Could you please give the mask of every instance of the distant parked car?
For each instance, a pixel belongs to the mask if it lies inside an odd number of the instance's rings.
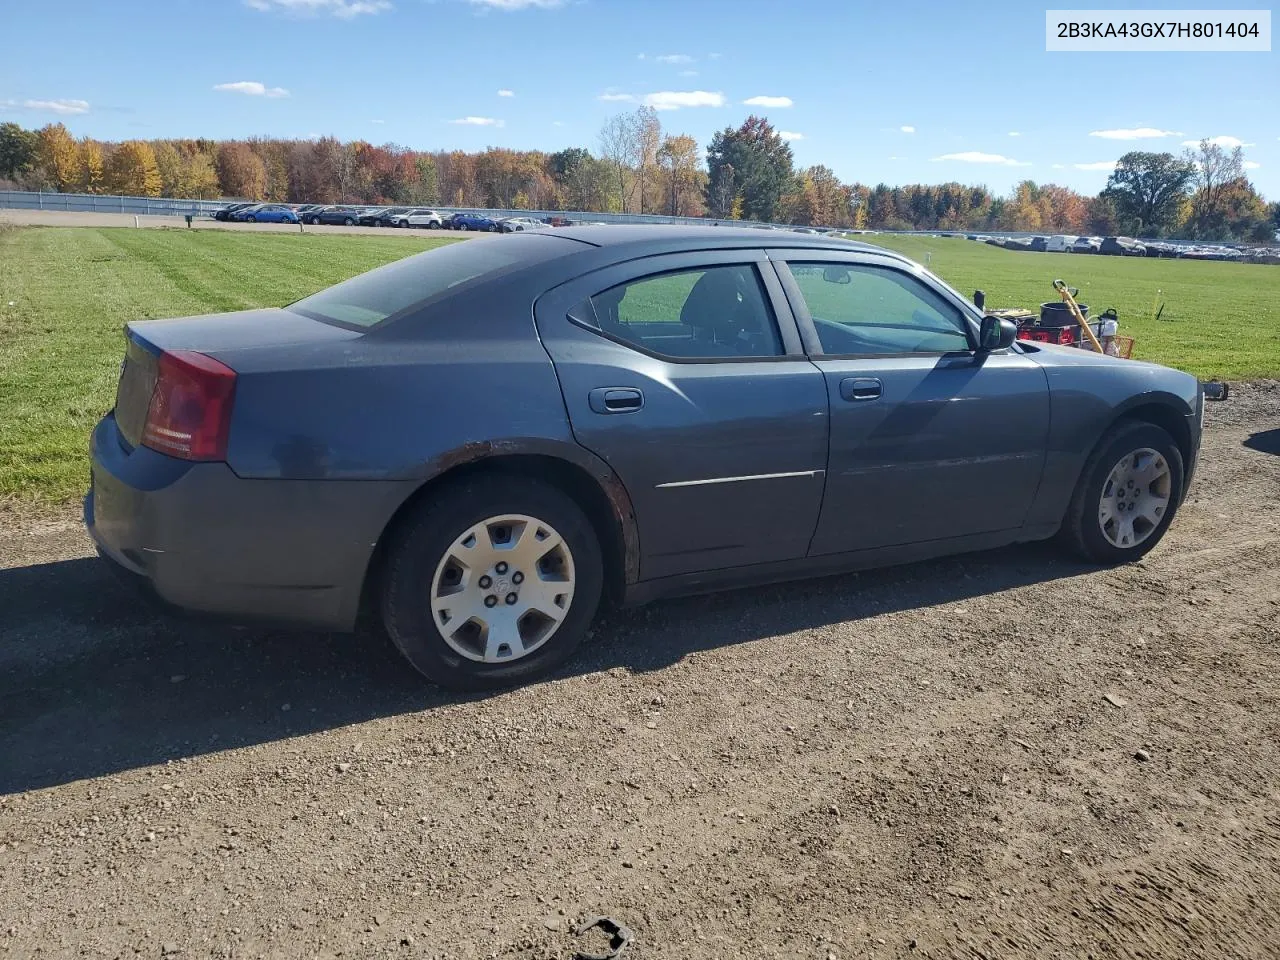
[[[280,204],[262,204],[250,207],[233,215],[235,220],[247,222],[299,223],[300,219],[297,213],[287,206]]]
[[[228,221],[233,219],[232,215],[238,211],[257,204],[249,202],[237,202],[229,205],[218,210],[214,213],[213,218],[218,221]]]
[[[1046,252],[1048,248],[1048,238],[1044,236],[1037,236],[1030,238],[1029,249],[1036,252]]]
[[[1100,238],[1096,237],[1078,237],[1072,244],[1070,249],[1072,253],[1098,253],[1102,242]]]
[[[500,232],[509,233],[531,230],[547,229],[550,225],[540,220],[529,217],[512,217],[499,220],[498,225]]]
[[[496,221],[490,217],[475,213],[456,213],[451,216],[446,224],[451,229],[465,231],[482,231],[495,232],[499,229]]]
[[[1146,246],[1130,237],[1103,237],[1099,252],[1104,255],[1137,256],[1146,256]]]
[[[414,208],[394,218],[395,227],[439,229],[443,226],[445,218],[439,211],[423,208]]]
[[[341,225],[356,225],[361,211],[354,207],[346,206],[331,206],[309,214],[306,222],[312,224]]]
[[[305,218],[310,212],[322,210],[325,206],[324,204],[305,204],[301,205],[296,205],[292,208],[305,223]]]
[[[389,226],[391,217],[396,214],[406,212],[410,208],[404,207],[378,207],[363,211],[358,218],[358,224],[369,226]]]
[[[1074,236],[1066,235],[1054,235],[1047,238],[1045,250],[1048,252],[1066,252],[1070,251],[1072,245],[1078,238]]]

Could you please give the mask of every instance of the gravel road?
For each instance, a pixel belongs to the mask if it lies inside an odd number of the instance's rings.
[[[568,958],[581,945],[570,925],[587,914],[613,915],[636,931],[628,957],[1113,957],[1182,958],[1277,957],[1280,943],[1280,382],[1240,387],[1228,403],[1211,407],[1198,483],[1164,544],[1143,562],[1115,571],[1082,567],[1043,544],[865,574],[672,602],[611,616],[567,672],[548,682],[488,697],[457,699],[421,685],[382,640],[217,627],[160,619],[116,592],[73,519],[0,518],[0,955],[51,956]]]

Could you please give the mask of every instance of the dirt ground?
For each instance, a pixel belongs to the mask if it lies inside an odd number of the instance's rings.
[[[1041,544],[885,571],[675,602],[610,616],[572,667],[551,681],[485,698],[457,699],[421,685],[381,640],[234,629],[159,619],[116,591],[73,520],[4,519],[0,541],[0,956],[568,957],[583,944],[570,925],[588,914],[610,914],[636,932],[628,957],[1027,957],[1262,958],[1280,953],[1280,382],[1241,387],[1228,403],[1210,407],[1203,460],[1192,495],[1163,544],[1142,563],[1109,572],[1082,567]]]

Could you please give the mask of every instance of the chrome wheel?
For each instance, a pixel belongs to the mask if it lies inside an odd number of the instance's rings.
[[[570,610],[575,582],[574,559],[563,537],[549,524],[530,516],[515,514],[491,517],[470,527],[453,542],[436,568],[431,585],[431,610],[436,625],[449,647],[465,658],[482,663],[502,663],[520,659],[537,649],[555,633]]]
[[[1161,453],[1149,447],[1143,447],[1123,457],[1112,469],[1103,487],[1098,510],[1098,521],[1104,538],[1113,546],[1124,549],[1134,547],[1144,542],[1156,531],[1169,508],[1172,489],[1172,474],[1169,464]]]

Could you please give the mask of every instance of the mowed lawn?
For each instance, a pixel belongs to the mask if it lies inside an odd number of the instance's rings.
[[[94,423],[112,404],[123,346],[122,325],[131,320],[281,305],[373,267],[452,240],[397,232],[386,236],[132,229],[0,228],[0,503],[59,505],[81,496],[87,481],[87,438]],[[1280,267],[1010,252],[969,241],[882,235],[868,238],[924,262],[967,295],[980,286],[993,306],[1033,306],[1053,296],[1049,281],[1059,276],[1081,288],[1081,298],[1096,313],[1111,305],[1119,311],[1122,332],[1137,338],[1136,356],[1183,368],[1203,378],[1244,379],[1280,376]],[[1166,304],[1160,321],[1153,320],[1153,300]]]
[[[94,423],[111,407],[124,346],[122,327],[127,321],[282,305],[361,272],[453,239],[396,232],[387,236],[255,233],[206,230],[0,228],[0,501],[53,504],[80,497],[87,485],[87,439]]]
[[[1268,265],[1011,251],[964,239],[905,236],[882,234],[855,237],[902,253],[924,264],[968,298],[976,288],[985,290],[987,307],[1026,307],[1037,310],[1040,303],[1059,299],[1050,284],[1056,277],[1079,289],[1079,302],[1089,305],[1091,317],[1112,306],[1118,311],[1121,334],[1136,338],[1134,357],[1183,369],[1205,379],[1241,380],[1280,376],[1280,266]],[[1154,319],[1161,303],[1164,307],[1159,320]]]

